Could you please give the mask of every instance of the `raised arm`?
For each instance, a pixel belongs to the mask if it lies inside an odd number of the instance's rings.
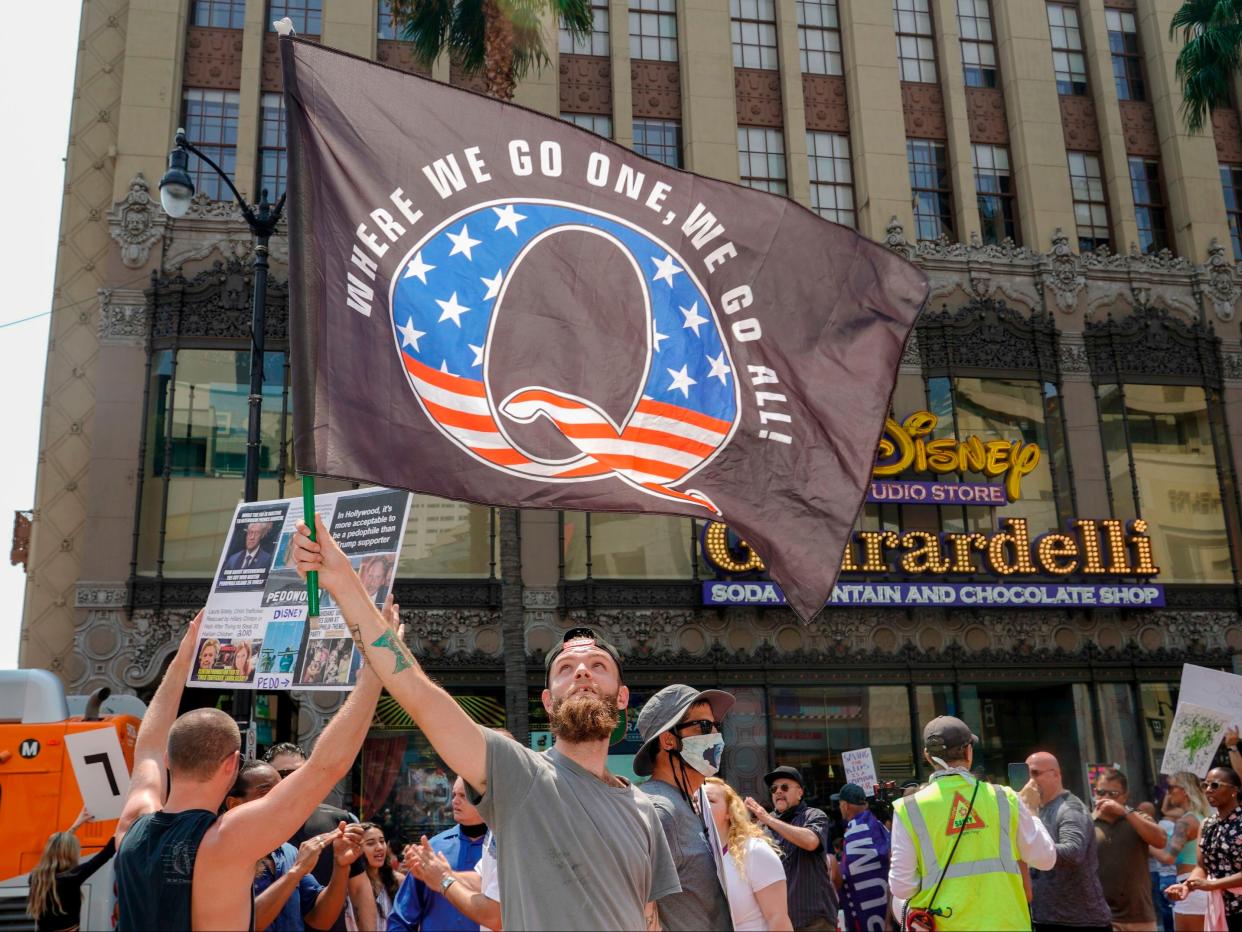
[[[813,828],[792,825],[769,813],[756,801],[751,797],[746,797],[744,801],[746,807],[754,819],[778,835],[804,850],[813,852],[822,847],[823,839],[820,832]]]
[[[330,883],[319,892],[315,905],[304,917],[304,924],[309,928],[327,930],[332,928],[344,907],[349,880],[350,867],[362,853],[361,843],[363,832],[361,825],[341,822],[339,827],[340,837],[334,840],[334,863]],[[371,928],[365,925],[358,928]]]
[[[135,819],[162,808],[164,800],[165,757],[169,732],[177,717],[179,705],[192,661],[203,614],[201,609],[191,622],[144,716],[137,736],[129,789],[115,835],[118,846]]]
[[[211,837],[210,849],[204,852],[214,859],[233,861],[256,861],[288,839],[305,821],[350,768],[362,745],[373,717],[381,686],[370,666],[361,670],[355,687],[345,703],[324,728],[309,759],[293,773],[283,779],[265,796],[230,810],[219,819],[217,830]]]
[[[320,585],[330,593],[342,612],[352,636],[389,693],[401,704],[450,769],[460,775],[480,794],[486,791],[486,746],[481,729],[448,693],[432,682],[409,651],[402,638],[385,623],[345,555],[329,534],[320,517],[316,515],[316,541],[310,540],[309,530],[301,521],[293,540],[293,554],[299,574],[317,570]]]

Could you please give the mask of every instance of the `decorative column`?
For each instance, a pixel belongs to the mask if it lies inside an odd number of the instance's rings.
[[[677,21],[680,65],[683,139],[685,167],[692,171],[733,182],[739,179],[735,85],[731,41],[729,4],[720,0],[677,0]]]

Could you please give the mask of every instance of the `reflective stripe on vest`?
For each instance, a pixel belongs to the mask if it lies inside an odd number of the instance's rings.
[[[903,802],[905,811],[909,817],[918,843],[925,873],[920,882],[920,891],[934,889],[943,877],[948,879],[996,873],[1006,873],[1021,876],[1017,863],[1013,856],[1013,847],[1010,820],[1010,804],[1006,793],[990,789],[998,808],[999,816],[999,857],[959,863],[955,858],[946,871],[940,866],[926,821],[915,796],[908,797]]]

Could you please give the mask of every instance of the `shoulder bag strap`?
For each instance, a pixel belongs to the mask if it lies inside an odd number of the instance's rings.
[[[944,866],[927,908],[928,912],[932,911],[940,888],[947,875],[949,868],[953,861],[958,846],[965,831],[965,827],[969,822],[973,809],[973,805],[982,783],[982,779],[977,779],[969,802],[967,811],[963,821],[963,830],[959,832]]]

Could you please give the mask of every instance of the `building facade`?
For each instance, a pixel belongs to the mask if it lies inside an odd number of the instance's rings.
[[[932,298],[905,352],[892,405],[895,424],[964,457],[967,480],[1015,486],[992,505],[885,500],[866,504],[842,582],[848,594],[807,625],[766,597],[760,559],[727,531],[684,518],[529,511],[520,514],[520,585],[502,583],[498,514],[487,508],[416,496],[396,584],[414,651],[481,722],[505,720],[500,603],[521,596],[533,743],[547,742],[538,702],[544,653],[570,625],[591,623],[622,647],[636,703],[672,680],[728,688],[740,699],[727,727],[729,779],[749,792],[774,761],[801,766],[820,800],[843,779],[841,751],[871,746],[882,779],[916,773],[921,722],[944,711],[964,716],[981,736],[986,767],[999,774],[1037,745],[1057,751],[1077,788],[1091,763],[1119,762],[1137,783],[1155,783],[1183,661],[1228,669],[1242,648],[1238,577],[1242,555],[1236,463],[1242,455],[1242,350],[1237,312],[1242,289],[1242,125],[1236,105],[1214,111],[1209,133],[1185,132],[1168,25],[1176,0],[993,3],[973,0],[613,0],[594,4],[595,34],[579,41],[545,23],[551,64],[519,85],[516,99],[673,165],[787,196],[908,256],[932,278]],[[233,176],[247,197],[284,190],[285,122],[273,20],[288,14],[302,36],[467,89],[479,84],[445,57],[425,68],[396,37],[384,0],[90,0],[83,6],[21,641],[21,664],[55,670],[77,692],[99,685],[149,693],[206,592],[243,479],[249,362],[251,235],[220,183],[203,168],[190,214],[174,221],[162,212],[155,189],[177,126]],[[385,701],[353,784],[360,808],[407,832],[444,818],[445,778],[399,708]],[[268,297],[261,496],[293,495],[284,238],[276,236]],[[336,701],[321,694],[261,697],[263,737],[312,740]],[[1109,582],[1109,601],[1073,602],[1052,584]],[[906,479],[962,479],[916,457],[889,475]],[[935,605],[935,585],[973,584],[974,604]],[[890,588],[913,582],[931,586],[918,602],[885,603]],[[994,583],[1031,581],[1003,602]],[[971,459],[972,436],[996,462]],[[620,772],[633,734],[616,747]]]

